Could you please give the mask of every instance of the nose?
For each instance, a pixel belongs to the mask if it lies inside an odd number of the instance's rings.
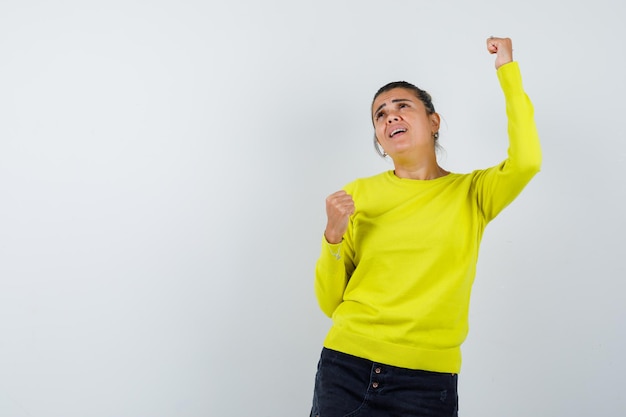
[[[385,121],[389,124],[399,121],[400,119],[398,115],[391,113],[389,113],[387,117],[387,121]]]

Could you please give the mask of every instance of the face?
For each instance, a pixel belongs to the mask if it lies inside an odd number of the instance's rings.
[[[435,145],[433,134],[439,130],[439,116],[435,113],[428,115],[425,107],[412,91],[401,88],[396,88],[380,94],[375,100],[372,107],[372,116],[377,140],[387,154],[391,156],[411,152],[434,152]]]

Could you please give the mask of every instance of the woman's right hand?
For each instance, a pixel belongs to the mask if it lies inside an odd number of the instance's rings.
[[[327,224],[324,235],[329,244],[336,244],[341,242],[345,233],[346,233],[350,217],[355,212],[355,206],[351,195],[344,191],[340,190],[330,195],[326,199]]]

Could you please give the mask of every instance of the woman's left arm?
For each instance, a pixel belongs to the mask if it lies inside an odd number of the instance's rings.
[[[509,143],[507,159],[501,164],[486,171],[477,178],[480,205],[485,216],[489,221],[493,218],[520,193],[525,186],[540,169],[542,159],[540,145],[534,117],[533,105],[523,88],[520,70],[517,62],[513,61],[512,41],[508,38],[496,38],[492,37],[487,40],[487,48],[489,52],[496,55],[495,65],[502,90],[505,97]]]

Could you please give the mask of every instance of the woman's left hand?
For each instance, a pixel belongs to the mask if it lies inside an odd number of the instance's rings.
[[[503,65],[513,61],[513,56],[512,54],[513,50],[512,46],[512,42],[510,38],[503,38],[491,37],[487,39],[487,47],[488,51],[492,54],[496,54],[495,66],[497,70]]]

